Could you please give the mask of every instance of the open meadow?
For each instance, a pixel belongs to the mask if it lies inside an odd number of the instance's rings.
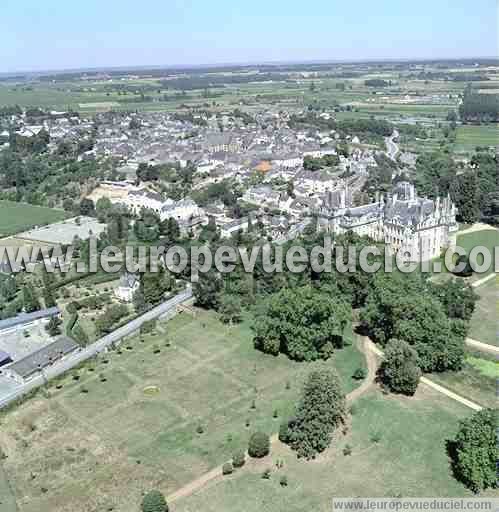
[[[355,402],[353,415],[346,435],[338,432],[331,447],[314,461],[299,460],[287,446],[277,443],[273,447],[270,457],[211,483],[203,489],[174,503],[175,512],[231,512],[238,509],[247,512],[301,512],[305,510],[324,512],[330,511],[332,497],[409,496],[472,496],[471,492],[453,478],[446,450],[446,440],[454,435],[460,419],[471,414],[469,410],[425,387],[421,387],[414,397],[386,396],[375,390]],[[269,480],[262,479],[262,473],[267,467],[273,471]],[[288,484],[285,488],[279,484],[282,476],[287,476]],[[275,463],[278,459],[284,461],[283,468],[277,469]],[[343,451],[349,445],[352,454],[346,456]]]
[[[498,296],[499,277],[488,281],[475,289],[475,291],[480,297],[475,306],[475,310],[471,319],[470,326],[469,337],[481,342],[493,345],[499,345],[498,336],[498,326],[497,319],[499,314],[498,305],[499,307]]]
[[[122,347],[50,384],[47,399],[42,392],[16,409],[2,415],[3,447],[8,456],[5,467],[22,512],[49,512],[119,510],[123,512],[136,512],[143,491],[156,487],[168,494],[229,459],[236,450],[246,448],[249,435],[256,430],[276,433],[281,419],[290,414],[300,392],[302,380],[315,364],[294,363],[284,356],[274,357],[254,350],[248,319],[233,327],[221,324],[213,313],[198,312],[195,318],[184,312],[169,322],[158,325],[156,334],[135,337],[124,342]],[[338,369],[347,393],[359,384],[351,376],[357,368],[364,366],[364,358],[354,344],[337,351],[330,362]]]
[[[0,200],[0,238],[12,235],[24,231],[28,230],[36,226],[40,226],[63,220],[68,217],[67,213],[63,211],[44,207],[36,206],[25,203],[21,203],[10,201]]]

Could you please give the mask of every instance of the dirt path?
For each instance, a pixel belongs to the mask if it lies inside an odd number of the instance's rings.
[[[482,223],[476,223],[471,226],[470,227],[456,233],[459,235],[485,230],[497,230],[497,228],[491,225],[486,224]]]
[[[473,339],[471,338],[466,338],[465,343],[470,347],[477,350],[487,352],[495,355],[499,355],[499,347],[481,342]]]
[[[479,405],[471,401],[436,383],[425,377],[421,377],[420,383],[425,385],[468,407],[476,411],[484,409]],[[382,356],[383,352],[369,339],[370,343],[365,346],[368,348],[378,356]]]
[[[352,402],[367,392],[373,384],[375,380],[378,366],[378,362],[373,342],[368,337],[357,337],[359,350],[365,355],[367,367],[367,376],[359,387],[350,392],[346,397],[346,402]],[[222,476],[222,464],[179,489],[166,498],[169,504],[181,498],[187,497],[199,490],[209,483]],[[246,461],[245,468],[258,464],[259,460],[249,458],[246,452]],[[279,442],[278,434],[274,434],[270,439],[271,445]]]
[[[491,273],[485,277],[478,280],[472,283],[471,286],[474,288],[478,287],[484,284],[490,280],[494,278],[495,278],[496,274],[495,273]]]

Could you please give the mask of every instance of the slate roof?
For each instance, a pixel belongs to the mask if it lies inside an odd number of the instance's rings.
[[[8,318],[0,321],[0,331],[9,328],[13,327],[17,325],[21,325],[29,323],[36,320],[46,318],[53,317],[59,315],[61,311],[58,307],[53,307],[47,309],[36,311],[32,313],[22,313],[14,317]]]
[[[8,366],[7,369],[15,373],[24,379],[32,375],[38,371],[52,364],[63,356],[75,351],[80,347],[75,341],[70,338],[65,336],[62,336],[51,344]]]

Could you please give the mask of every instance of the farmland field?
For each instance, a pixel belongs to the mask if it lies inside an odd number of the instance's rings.
[[[4,237],[28,230],[36,226],[46,225],[55,222],[63,220],[69,216],[65,211],[43,207],[35,206],[29,204],[0,200],[0,237]]]
[[[455,147],[455,151],[473,151],[478,146],[488,146],[499,147],[499,126],[495,125],[483,125],[479,126],[459,126],[457,129],[457,137]]]
[[[282,418],[290,414],[301,388],[300,383],[315,364],[294,363],[284,356],[274,357],[254,350],[248,319],[238,326],[229,327],[220,323],[213,313],[199,312],[194,319],[185,313],[157,327],[159,333],[126,341],[120,349],[78,371],[77,380],[75,371],[50,386],[50,400],[38,396],[2,417],[4,448],[8,455],[4,465],[13,485],[22,512],[52,512],[90,509],[107,510],[112,507],[123,512],[136,512],[141,493],[151,487],[157,487],[168,494],[230,458],[237,449],[245,448],[251,431],[276,432]],[[357,367],[364,365],[364,358],[353,344],[336,352],[329,364],[336,365],[347,392],[357,386],[351,375]],[[126,474],[127,486],[122,485]]]
[[[454,435],[460,419],[470,414],[469,410],[427,388],[420,388],[413,398],[387,397],[375,390],[356,402],[350,430],[346,435],[338,434],[331,448],[314,461],[308,462],[297,460],[296,455],[281,443],[275,444],[269,460],[236,471],[234,475],[220,479],[195,494],[174,503],[176,512],[194,512],[200,510],[207,512],[231,512],[236,509],[248,512],[300,512],[304,510],[323,512],[331,510],[331,498],[341,496],[471,496],[471,492],[453,478],[446,451],[446,440]],[[262,480],[262,472],[267,467],[273,470],[270,480]],[[288,487],[281,487],[278,482],[284,474],[288,480]],[[277,459],[285,461],[283,468],[277,470],[274,463]],[[351,455],[344,455],[343,450],[348,444],[352,450]],[[378,442],[372,441],[375,433],[381,435]]]

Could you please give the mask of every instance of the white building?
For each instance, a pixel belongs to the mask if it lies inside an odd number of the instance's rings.
[[[140,287],[140,282],[138,278],[134,274],[126,273],[121,276],[118,287],[114,290],[114,294],[120,301],[128,303],[132,301],[135,293]]]

